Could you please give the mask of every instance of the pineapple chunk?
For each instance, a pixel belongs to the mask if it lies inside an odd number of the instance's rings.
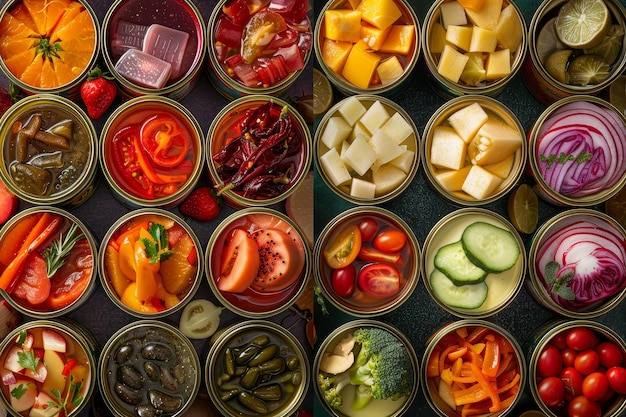
[[[369,143],[376,153],[376,160],[375,162],[376,166],[384,165],[402,154],[404,150],[401,146],[396,143],[378,128],[372,136]]]
[[[469,58],[455,49],[454,47],[446,44],[440,57],[437,70],[440,75],[454,83],[458,82],[465,66]]]
[[[430,34],[429,43],[430,53],[435,54],[439,54],[443,52],[443,49],[446,44],[446,31],[443,27],[439,22],[432,23]]]
[[[406,149],[406,146],[403,146],[404,152],[403,150],[402,154],[390,161],[389,164],[401,169],[403,171],[408,174],[411,170],[414,164],[415,159],[416,155],[414,151]]]
[[[464,182],[471,168],[471,164],[458,170],[442,170],[435,173],[435,178],[444,189],[450,192],[461,191]]]
[[[360,34],[361,38],[367,45],[371,49],[375,51],[379,50],[385,41],[390,30],[391,30],[391,26],[384,29],[380,29],[374,26],[365,23],[361,25],[361,30]]]
[[[337,41],[325,38],[322,47],[322,58],[325,64],[336,74],[340,74],[344,66],[350,52],[353,46],[352,42]]]
[[[352,178],[344,163],[341,159],[339,154],[335,148],[331,148],[330,150],[323,154],[320,158],[321,165],[326,175],[335,186],[345,184],[350,182]]]
[[[464,51],[469,51],[469,49],[471,44],[473,28],[469,26],[448,25],[446,33],[446,41],[451,44],[456,46]]]
[[[380,48],[380,52],[385,53],[404,55],[408,55],[415,41],[415,25],[392,25],[389,33],[385,41]]]
[[[450,1],[452,2],[442,3],[440,7],[441,16],[441,20],[444,28],[447,29],[451,25],[463,26],[468,23],[466,14],[465,10],[458,1]]]
[[[511,55],[509,49],[503,49],[490,53],[487,59],[486,66],[486,80],[495,80],[500,79],[507,76],[511,73]]]
[[[376,186],[376,195],[383,195],[395,190],[400,186],[407,177],[406,173],[400,169],[390,164],[387,164],[380,167],[372,173],[372,180]]]
[[[337,111],[351,127],[354,127],[357,122],[365,113],[367,109],[356,96],[351,96],[343,100]]]
[[[358,11],[362,12],[362,20],[380,29],[385,29],[392,24],[402,16],[402,12],[396,4],[394,0],[362,0],[357,9]]]
[[[520,19],[514,6],[510,4],[504,8],[501,12],[499,20],[495,30],[497,37],[498,44],[501,49],[508,49],[515,52],[521,43],[523,36],[523,28]]]
[[[468,19],[475,25],[485,29],[494,30],[497,25],[502,7],[503,0],[484,0],[484,2],[480,8],[476,10],[469,9],[465,9]]]
[[[472,165],[463,184],[462,189],[465,193],[478,200],[484,199],[492,194],[502,182],[502,179],[492,174],[483,168],[477,165]]]
[[[497,35],[495,31],[489,30],[474,26],[472,32],[471,38],[471,42],[469,48],[469,52],[495,52],[497,45]]]
[[[342,9],[331,9],[324,12],[325,38],[334,40],[355,43],[360,39],[361,21],[361,12],[356,10]]]
[[[359,135],[355,138],[345,152],[342,159],[346,163],[360,176],[362,176],[366,174],[377,159],[377,153],[373,146],[369,143],[365,137]]]
[[[378,77],[380,80],[382,85],[387,85],[395,81],[402,76],[404,70],[398,58],[395,55],[390,58],[383,60],[378,66],[376,70]]]
[[[359,120],[368,131],[373,133],[385,123],[390,117],[388,112],[381,102],[377,100],[369,107],[365,113]]]
[[[467,143],[475,136],[478,131],[489,118],[487,114],[478,102],[475,102],[456,111],[447,118],[449,123],[463,140]]]
[[[482,166],[494,164],[503,160],[516,152],[522,145],[523,138],[521,134],[515,129],[499,119],[490,117],[484,125],[479,130],[468,146],[468,154],[469,158],[473,164]]]
[[[343,141],[347,139],[351,133],[352,129],[345,120],[345,119],[339,116],[334,116],[329,118],[323,131],[321,138],[322,143],[330,149],[339,147]]]
[[[492,164],[483,166],[483,168],[502,179],[506,179],[510,174],[514,165],[515,157],[514,153],[506,158],[499,162]]]
[[[446,126],[438,126],[433,129],[432,136],[432,141],[430,151],[430,162],[437,167],[457,170],[463,167],[465,163],[466,151],[466,144],[453,128]]]
[[[368,88],[373,75],[376,68],[381,59],[380,55],[369,50],[366,44],[360,39],[352,48],[342,71],[343,77],[349,82],[357,87],[364,89]]]
[[[405,119],[399,112],[395,112],[380,128],[384,133],[396,143],[399,144],[403,143],[409,136],[414,133],[414,129]]]
[[[375,198],[376,194],[376,185],[372,182],[364,180],[358,178],[354,178],[351,183],[350,194],[352,197],[366,199],[370,199]]]
[[[476,86],[486,79],[486,71],[484,67],[483,54],[480,52],[469,52],[465,54],[469,58],[463,71],[460,78],[466,85],[471,86]]]

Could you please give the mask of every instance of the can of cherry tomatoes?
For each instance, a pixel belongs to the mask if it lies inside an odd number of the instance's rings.
[[[560,41],[555,26],[557,16],[562,7],[567,4],[569,0],[544,0],[537,8],[530,23],[528,33],[528,53],[523,65],[522,77],[529,90],[536,99],[547,105],[569,96],[581,94],[599,95],[618,77],[622,74],[626,66],[626,47],[624,47],[624,27],[626,19],[626,10],[622,2],[614,0],[602,0],[609,12],[610,25],[604,40],[595,46],[580,48],[570,48]],[[603,76],[597,80],[586,82],[584,78],[584,67],[591,68],[602,68]],[[572,71],[579,66],[583,69],[583,79],[576,74],[572,75]],[[585,60],[595,61],[586,66]],[[584,57],[592,55],[603,59]]]

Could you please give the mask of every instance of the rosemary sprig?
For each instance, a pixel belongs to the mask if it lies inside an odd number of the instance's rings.
[[[75,407],[79,405],[83,399],[80,393],[82,385],[82,381],[75,382],[75,377],[71,374],[69,387],[64,398],[57,388],[50,390],[56,401],[48,401],[48,407],[54,407],[58,409],[54,415],[55,416],[63,412],[62,416],[68,416],[68,414],[70,405]]]
[[[60,267],[64,264],[65,260],[71,251],[77,241],[84,237],[83,232],[76,234],[79,226],[74,222],[65,235],[61,235],[58,240],[53,241],[51,246],[45,249],[42,255],[46,262],[47,274],[48,278],[52,277]]]

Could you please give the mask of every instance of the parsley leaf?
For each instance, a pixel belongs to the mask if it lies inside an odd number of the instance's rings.
[[[82,381],[75,382],[75,376],[71,374],[69,387],[65,397],[63,397],[61,392],[55,388],[50,390],[50,391],[56,401],[50,401],[46,404],[50,407],[55,407],[57,410],[54,415],[59,414],[63,410],[63,415],[67,416],[71,410],[70,405],[76,407],[82,402],[83,398],[81,394],[82,385]]]
[[[566,154],[562,151],[559,155],[553,154],[548,155],[550,156],[540,155],[538,161],[546,163],[546,168],[550,169],[554,163],[563,164],[569,161],[574,161],[579,164],[586,162],[592,159],[592,154],[586,151],[582,151],[579,155],[576,156],[572,154]]]
[[[167,260],[173,253],[168,246],[168,240],[167,231],[163,225],[157,223],[153,223],[149,226],[148,231],[153,240],[146,238],[142,238],[141,240],[145,247],[147,257],[149,258],[151,264],[154,264],[158,262]]]
[[[39,358],[35,358],[33,350],[23,351],[17,352],[18,358],[18,364],[23,367],[30,370],[35,371],[37,366],[39,362]]]
[[[20,384],[12,390],[10,391],[11,396],[19,400],[27,391],[27,388],[25,384]]]
[[[577,299],[571,288],[567,285],[574,275],[574,271],[569,271],[557,277],[560,266],[557,262],[551,261],[546,264],[544,271],[544,278],[547,285],[552,285],[551,292],[566,300],[571,301]]]

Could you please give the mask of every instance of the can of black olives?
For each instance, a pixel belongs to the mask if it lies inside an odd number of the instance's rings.
[[[6,184],[7,188],[23,200],[36,205],[50,205],[74,208],[86,201],[93,193],[97,184],[97,134],[91,121],[77,104],[61,96],[50,94],[39,94],[24,98],[10,107],[0,120],[0,146],[4,155],[3,162],[0,166],[0,178]]]
[[[221,332],[209,349],[205,366],[205,383],[211,399],[221,414],[227,417],[235,417],[243,415],[254,415],[272,417],[285,417],[293,415],[303,402],[310,383],[309,364],[306,352],[300,342],[290,331],[275,323],[263,320],[252,320],[232,325]]]
[[[113,334],[106,343],[100,356],[97,375],[100,392],[108,408],[117,416],[128,417],[151,415],[166,415],[174,417],[181,416],[188,410],[198,393],[201,382],[201,368],[197,352],[189,339],[173,326],[156,320],[140,320],[123,327]]]

